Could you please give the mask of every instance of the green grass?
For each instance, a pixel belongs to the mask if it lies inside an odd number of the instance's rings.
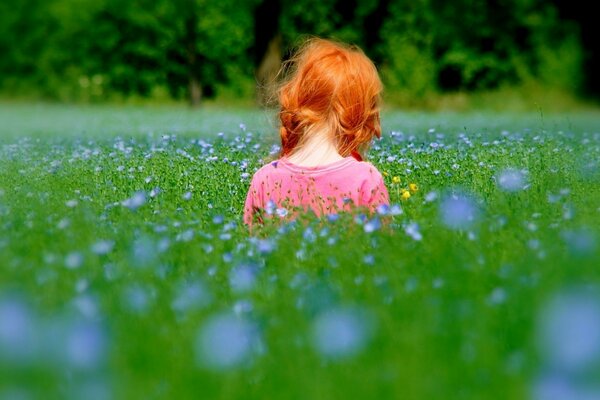
[[[270,113],[248,109],[227,110],[212,108],[194,111],[172,107],[106,107],[2,104],[0,112],[0,400],[16,394],[37,398],[236,398],[325,399],[333,398],[482,399],[529,398],[560,357],[544,346],[544,310],[550,306],[550,321],[566,318],[551,307],[556,296],[591,290],[585,304],[597,305],[600,280],[600,114],[592,112],[572,114],[412,113],[388,111],[383,115],[384,139],[373,144],[369,158],[386,176],[392,203],[401,205],[402,211],[373,233],[347,215],[334,222],[309,220],[297,224],[270,227],[251,238],[240,218],[250,176],[269,156],[277,137]],[[239,345],[244,356],[218,369],[200,344],[213,326],[229,351]],[[598,391],[599,355],[593,353],[596,337],[588,337],[591,359],[564,373],[567,378]],[[455,194],[476,216],[456,229],[444,223],[444,209]],[[508,167],[523,171],[519,191],[503,191],[497,180]],[[326,339],[335,327],[333,343],[351,342],[337,357],[316,345],[316,336]],[[404,202],[399,193],[412,182],[420,189]],[[137,192],[145,196],[138,208],[122,205]],[[548,335],[572,340],[558,323]],[[250,342],[226,341],[237,333]],[[409,235],[417,223],[421,241]],[[230,326],[221,332],[210,321]]]

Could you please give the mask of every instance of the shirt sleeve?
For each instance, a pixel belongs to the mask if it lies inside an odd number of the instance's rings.
[[[379,205],[389,205],[389,194],[384,182],[381,174],[375,167],[371,167],[367,180],[363,183],[361,193],[361,205],[368,207],[371,211],[375,211]]]

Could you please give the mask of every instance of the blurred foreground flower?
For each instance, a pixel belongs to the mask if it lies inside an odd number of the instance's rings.
[[[477,218],[479,214],[478,208],[475,202],[468,196],[460,194],[454,194],[445,198],[440,205],[440,215],[443,223],[450,228],[455,229],[465,229],[471,226]]]
[[[549,366],[566,371],[577,371],[600,362],[600,295],[583,288],[556,295],[549,301],[541,312],[538,332],[542,353],[542,357]]]
[[[262,353],[264,349],[257,330],[255,326],[247,320],[228,313],[216,315],[208,319],[199,330],[195,345],[196,359],[199,366],[210,369],[220,371],[231,369],[242,365],[250,361],[253,355]]]
[[[326,358],[335,359],[341,359],[350,357],[357,354],[365,348],[371,338],[374,328],[374,324],[371,315],[363,309],[358,309],[342,307],[336,307],[325,311],[318,315],[313,324],[313,345],[320,355]]]
[[[405,233],[416,241],[418,241],[422,240],[422,235],[420,231],[420,228],[418,224],[414,222],[410,222],[405,228]]]
[[[89,372],[100,370],[105,366],[110,352],[109,337],[106,329],[94,312],[83,313],[79,315],[71,313],[58,313],[43,317],[26,303],[21,296],[12,294],[0,295],[0,368],[27,367],[76,370]],[[89,307],[79,303],[79,309],[81,313],[81,307]]]
[[[514,192],[522,190],[527,188],[526,172],[513,168],[507,168],[499,173],[497,177],[497,183],[499,187],[503,190],[507,192]]]
[[[249,263],[244,263],[232,268],[229,272],[229,283],[232,291],[237,294],[245,293],[251,291],[254,287],[256,283],[258,277],[259,269],[256,265]]]
[[[585,227],[567,230],[563,231],[561,235],[566,243],[568,249],[571,254],[579,258],[591,256],[595,253],[597,245],[596,235],[592,229]]]
[[[130,198],[126,199],[121,202],[121,205],[128,208],[133,211],[137,210],[140,207],[146,203],[146,193],[143,191],[136,191]]]
[[[546,303],[540,313],[537,329],[539,347],[542,364],[541,374],[534,380],[532,390],[533,398],[541,400],[552,399],[600,399],[600,384],[597,373],[600,363],[600,290],[596,287],[585,286],[573,289],[557,294]]]
[[[29,361],[33,355],[35,340],[34,331],[35,333],[34,318],[27,304],[18,297],[1,296],[0,299],[0,367],[4,361],[13,365]]]

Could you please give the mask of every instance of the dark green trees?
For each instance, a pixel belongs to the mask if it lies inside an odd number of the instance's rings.
[[[419,104],[433,94],[444,92],[488,90],[531,82],[575,93],[585,84],[582,66],[586,56],[575,22],[561,19],[557,6],[542,0],[498,0],[487,2],[472,0],[443,1],[439,0],[218,0],[4,0],[0,5],[0,91],[3,95],[32,96],[73,101],[100,101],[138,96],[159,99],[187,99],[196,106],[204,98],[228,92],[230,96],[251,98],[255,89],[259,103],[268,101],[281,62],[305,34],[330,37],[359,45],[375,62],[382,73],[388,99],[399,104]]]

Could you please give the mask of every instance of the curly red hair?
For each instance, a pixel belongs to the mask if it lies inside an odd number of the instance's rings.
[[[278,93],[280,108],[279,116],[281,124],[280,129],[283,156],[291,155],[313,129],[327,129],[331,134],[340,155],[344,157],[351,155],[362,159],[362,154],[374,136],[381,137],[379,110],[383,87],[374,64],[358,47],[319,38],[314,38],[306,41],[288,63],[289,76],[280,87]]]

